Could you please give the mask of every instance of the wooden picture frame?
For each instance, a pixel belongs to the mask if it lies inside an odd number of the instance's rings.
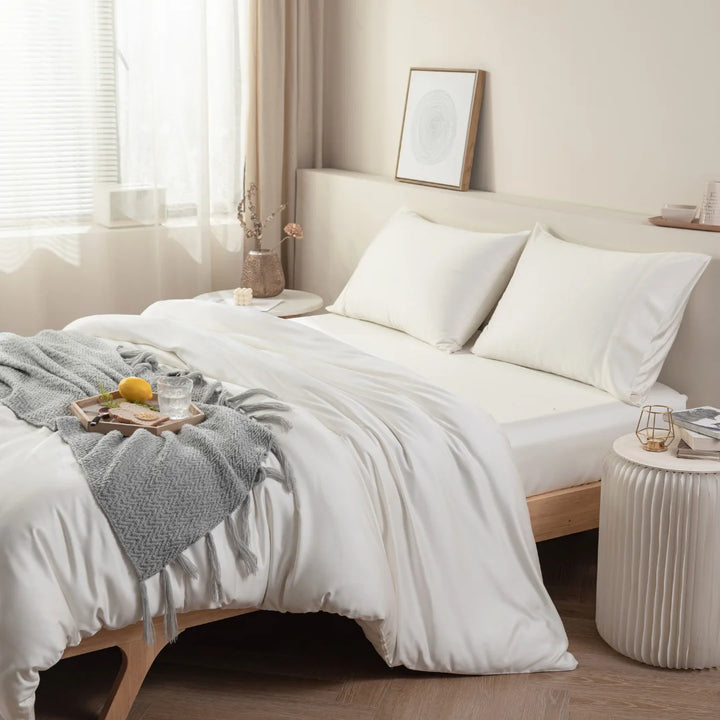
[[[410,68],[395,177],[399,181],[467,191],[469,186],[486,72],[479,70],[466,70]]]

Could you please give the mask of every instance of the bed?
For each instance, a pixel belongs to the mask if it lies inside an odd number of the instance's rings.
[[[220,381],[233,393],[259,387],[275,392],[290,408],[291,431],[275,433],[294,475],[293,490],[271,477],[254,487],[248,509],[248,541],[258,564],[254,574],[240,570],[226,523],[211,529],[223,589],[215,600],[209,590],[213,573],[202,537],[182,554],[199,572],[195,580],[173,562],[163,569],[173,593],[171,602],[157,574],[146,581],[147,614],[130,564],[69,448],[56,432],[18,420],[8,407],[0,407],[0,529],[1,622],[0,695],[4,720],[31,718],[38,669],[53,665],[70,646],[70,655],[106,643],[120,644],[128,664],[107,717],[126,714],[136,685],[167,636],[159,627],[150,646],[143,643],[143,626],[126,631],[141,618],[168,618],[168,601],[177,609],[179,628],[208,619],[208,615],[187,614],[222,607],[218,617],[255,608],[295,612],[330,611],[356,619],[387,664],[442,672],[483,673],[567,670],[575,666],[562,625],[542,584],[520,484],[502,431],[487,414],[394,365],[361,353],[321,333],[257,312],[237,313],[235,308],[194,301],[164,301],[135,316],[93,316],[73,322],[67,331],[113,346],[133,346],[144,363],[147,350],[172,368],[190,367]],[[202,433],[207,422],[180,432]]]
[[[603,249],[648,253],[652,252],[685,251],[705,254],[713,258],[692,292],[674,343],[667,356],[659,376],[660,384],[684,396],[689,407],[705,404],[720,405],[720,365],[715,361],[720,343],[720,326],[713,316],[720,300],[720,248],[714,233],[665,228],[660,233],[644,215],[531,198],[476,191],[462,193],[395,182],[382,176],[332,169],[298,170],[298,218],[305,229],[305,239],[296,245],[295,287],[320,294],[329,304],[339,295],[375,236],[401,206],[414,209],[430,220],[456,227],[509,233],[541,222],[565,240]],[[594,442],[582,448],[586,462],[578,474],[561,470],[561,475],[544,483],[530,477],[538,465],[525,477],[529,511],[537,541],[598,527],[600,498],[600,461],[611,438],[633,429],[637,413],[626,405],[614,405],[626,418],[612,429],[603,419]],[[543,406],[554,418],[548,422],[558,428],[558,451],[566,454],[568,435],[579,428],[571,422],[562,425],[563,417],[551,409],[559,390],[552,379],[543,400],[551,402]],[[504,400],[487,409],[506,427],[511,439],[525,435],[525,421],[507,415],[508,401]],[[347,341],[363,345],[371,352],[382,352],[376,344],[348,327]],[[658,401],[673,406],[680,397],[659,387]],[[424,368],[410,358],[410,366],[439,381],[438,369]],[[614,398],[604,396],[607,406],[601,400],[593,413],[612,412]],[[448,388],[466,394],[451,375],[442,378]],[[376,325],[356,324],[372,334],[379,332]],[[422,343],[415,345],[425,357],[434,357]],[[331,331],[336,319],[319,320]],[[414,344],[404,337],[400,341],[408,348]],[[509,397],[529,399],[513,391]],[[430,241],[442,243],[440,235]],[[481,407],[489,401],[483,396]]]
[[[94,316],[74,322],[68,330],[152,353],[169,367],[196,369],[236,390],[259,385],[274,391],[292,407],[294,429],[278,438],[295,471],[295,494],[268,480],[253,491],[249,533],[259,570],[243,577],[221,527],[215,534],[225,592],[219,603],[174,567],[170,572],[179,629],[262,608],[294,612],[326,610],[355,618],[387,663],[442,672],[520,672],[574,668],[562,626],[543,588],[533,541],[597,526],[597,466],[610,439],[633,424],[638,410],[578,381],[473,355],[467,349],[448,355],[398,331],[336,314],[286,321],[195,301],[171,301],[154,305],[139,316]],[[68,656],[118,645],[125,660],[101,717],[125,718],[148,668],[164,643],[161,586],[149,583],[149,606],[156,632],[153,644],[143,641],[142,611],[131,569],[86,487],[71,454],[47,428],[31,428],[0,407],[0,531],[0,576],[8,580],[0,590],[0,718],[30,720],[39,671]],[[308,240],[298,259],[300,286],[334,297],[355,265],[339,270],[338,257],[349,259],[346,245],[329,240],[345,211],[355,214],[363,237],[397,201],[382,182],[324,171],[301,175],[301,216]],[[713,363],[700,363],[691,383],[652,384],[649,398],[678,407],[705,387],[706,375],[718,372]],[[311,237],[324,238],[327,275],[308,271],[318,250]],[[689,307],[686,317],[703,319],[707,285],[698,285],[700,301]],[[360,213],[350,197],[359,193],[379,208],[379,215]],[[712,340],[712,333],[691,330],[685,345],[694,350]],[[202,577],[205,569],[201,547],[188,550]],[[483,383],[494,392],[467,397]],[[338,488],[334,478],[355,478]],[[348,511],[362,508],[359,522]],[[22,473],[23,491],[14,481]]]

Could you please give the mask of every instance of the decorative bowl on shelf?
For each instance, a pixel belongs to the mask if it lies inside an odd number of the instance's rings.
[[[661,214],[663,219],[689,223],[693,221],[697,210],[697,206],[681,204],[665,204],[662,209]]]

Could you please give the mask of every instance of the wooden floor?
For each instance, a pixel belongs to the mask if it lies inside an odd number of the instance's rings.
[[[175,645],[164,650],[151,670],[130,715],[131,720],[479,720],[663,720],[690,720],[720,717],[720,673],[716,671],[667,671],[639,664],[614,652],[598,637],[594,623],[595,570],[597,545],[596,530],[538,544],[545,581],[564,621],[579,668],[574,672],[484,677],[460,677],[421,674],[385,666],[353,622],[330,615],[291,616],[272,613],[257,613],[186,631]],[[37,720],[90,720],[96,717],[118,661],[115,650],[65,660],[43,675],[37,705]]]

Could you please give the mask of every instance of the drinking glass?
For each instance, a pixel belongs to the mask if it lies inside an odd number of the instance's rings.
[[[166,414],[172,419],[181,419],[188,416],[192,393],[193,385],[192,379],[182,376],[171,376],[162,378],[158,380],[157,387],[159,407],[161,413]]]
[[[700,210],[699,222],[702,224],[715,225],[720,224],[720,181],[709,181],[706,186],[704,198]]]

